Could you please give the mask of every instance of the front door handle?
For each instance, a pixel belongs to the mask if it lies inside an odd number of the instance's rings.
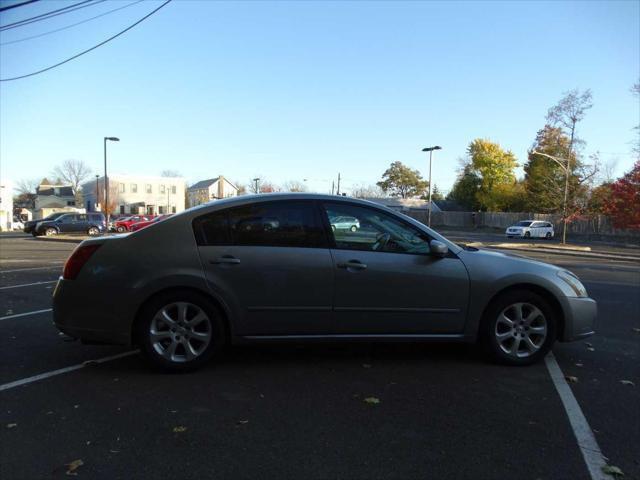
[[[229,255],[224,255],[226,256],[219,257],[215,259],[210,261],[209,263],[214,264],[241,264],[240,259],[237,258]]]
[[[340,268],[358,270],[363,270],[367,268],[367,265],[357,260],[352,260],[342,263],[338,263],[336,267]]]

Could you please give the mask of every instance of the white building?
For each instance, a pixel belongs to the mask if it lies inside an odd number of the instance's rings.
[[[11,182],[7,181],[2,181],[0,184],[0,231],[12,231],[13,215],[13,186]]]
[[[238,187],[222,176],[219,177],[201,181],[188,188],[188,195],[189,207],[191,207],[205,203],[213,200],[236,196],[238,195]]]
[[[179,213],[185,209],[185,180],[179,177],[134,176],[128,175],[114,174],[108,175],[109,187],[109,202],[112,214],[153,214]],[[103,205],[104,201],[104,178],[103,176],[83,184],[82,188],[84,205],[88,211],[104,211]],[[96,200],[96,189],[98,193]]]
[[[36,189],[35,205],[35,210],[50,209],[62,209],[66,207],[75,207],[75,197],[72,186],[63,184],[59,181],[52,183],[45,178],[44,178]]]

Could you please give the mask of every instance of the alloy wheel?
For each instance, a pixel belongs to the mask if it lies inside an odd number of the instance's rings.
[[[156,314],[151,321],[148,334],[153,349],[166,360],[177,363],[185,363],[195,359],[204,353],[212,340],[212,325],[211,320],[205,311],[195,304],[186,302],[176,302],[164,306]]]
[[[532,303],[512,303],[500,313],[496,321],[494,333],[498,346],[504,353],[516,358],[524,358],[529,357],[541,349],[547,337],[548,327],[547,321],[542,311]]]

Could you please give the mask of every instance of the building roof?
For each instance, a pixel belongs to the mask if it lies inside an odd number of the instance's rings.
[[[204,189],[209,187],[213,184],[221,179],[223,179],[237,190],[238,188],[231,182],[227,179],[221,176],[217,177],[200,181],[188,188],[189,192],[191,190],[195,190]]]

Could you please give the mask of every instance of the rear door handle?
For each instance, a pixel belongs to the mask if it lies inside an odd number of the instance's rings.
[[[241,264],[240,259],[236,258],[232,256],[222,256],[210,261],[209,263],[212,264]]]
[[[338,263],[337,266],[339,268],[350,269],[359,270],[363,270],[367,268],[367,265],[357,260],[352,260],[342,263]]]

